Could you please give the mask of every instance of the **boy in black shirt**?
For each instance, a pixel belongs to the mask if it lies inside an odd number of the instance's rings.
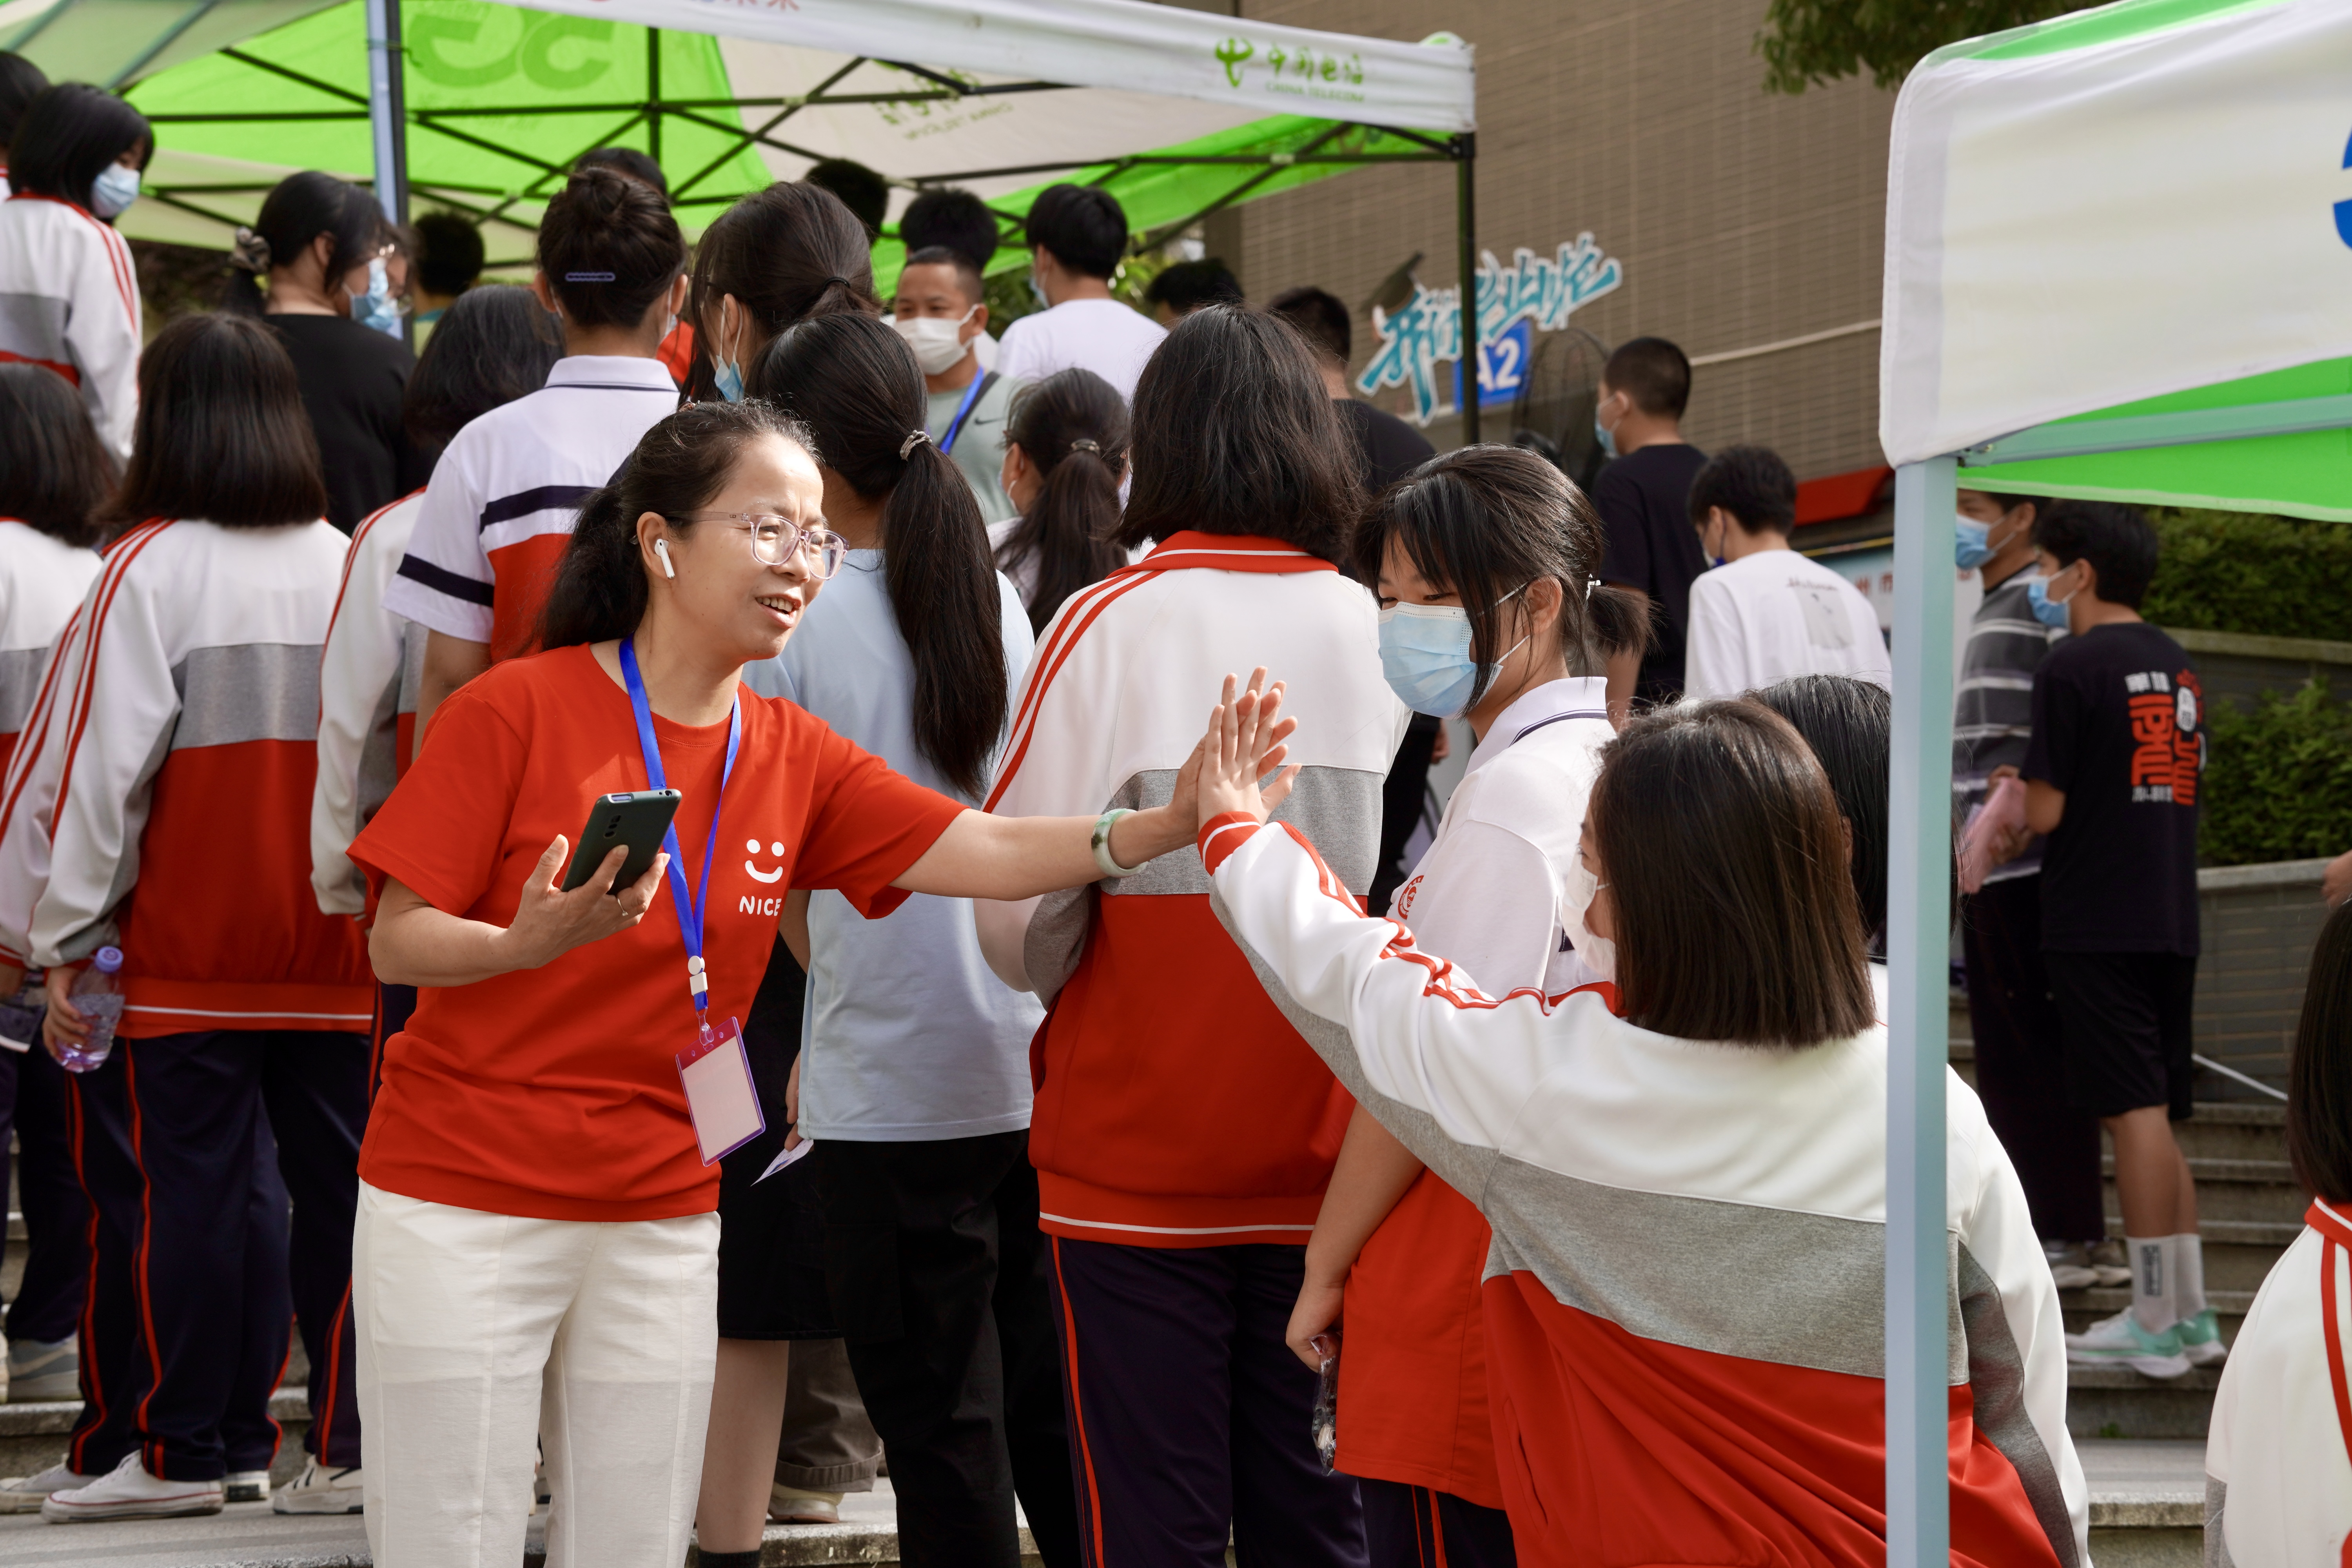
[[[2023,764],[2029,827],[2047,836],[2042,875],[2042,951],[2062,1027],[2069,1098],[2098,1116],[2113,1140],[2134,1294],[2130,1309],[2068,1338],[2070,1362],[2086,1365],[2123,1364],[2161,1378],[2224,1359],[2214,1315],[2204,1300],[2194,1185],[2169,1124],[2190,1115],[2190,1029],[2199,928],[2196,873],[2197,800],[2205,755],[2201,685],[2182,647],[2137,613],[2158,559],[2155,531],[2137,509],[2111,502],[2057,501],[2035,521],[2034,537],[2043,581],[2030,589],[2035,615],[2053,626],[2062,615],[2072,637],[2050,651],[2033,677],[2032,741]]]
[[[1691,365],[1680,348],[1663,338],[1641,337],[1620,345],[1606,362],[1598,389],[1594,427],[1611,461],[1596,478],[1590,496],[1605,529],[1601,579],[1648,601],[1654,635],[1646,652],[1612,657],[1608,663],[1607,701],[1612,716],[1622,722],[1633,698],[1662,704],[1682,696],[1691,584],[1708,564],[1690,520],[1686,499],[1706,455],[1685,441],[1679,426],[1691,389]]]

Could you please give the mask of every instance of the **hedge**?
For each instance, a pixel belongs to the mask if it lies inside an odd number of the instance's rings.
[[[2332,857],[2352,848],[2352,706],[2331,700],[2324,686],[2315,679],[2289,698],[2267,691],[2251,712],[2231,700],[2215,701],[2208,710],[2209,753],[2201,791],[2200,858],[2202,865],[2221,866]]]
[[[2253,514],[2181,510],[2150,512],[2163,542],[2158,568],[2141,608],[2145,619],[2162,626],[2333,640],[2352,640],[2352,525]]]

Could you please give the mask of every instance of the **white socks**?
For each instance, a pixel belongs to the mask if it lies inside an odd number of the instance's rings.
[[[2126,1257],[2133,1272],[2131,1312],[2140,1327],[2151,1334],[2160,1334],[2173,1326],[2181,1315],[2177,1307],[2176,1275],[2171,1237],[2126,1237]]]
[[[2202,1273],[2201,1243],[2199,1234],[2191,1232],[2170,1237],[2165,1239],[2170,1255],[2174,1299],[2179,1319],[2184,1320],[2195,1317],[2207,1309]]]

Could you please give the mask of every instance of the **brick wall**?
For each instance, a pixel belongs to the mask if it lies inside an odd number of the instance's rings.
[[[1476,45],[1480,126],[1477,189],[1480,243],[1507,260],[1517,245],[1546,252],[1586,229],[1626,266],[1625,284],[1572,318],[1610,345],[1643,332],[1669,336],[1695,356],[1734,351],[1869,321],[1879,315],[1885,164],[1893,95],[1853,79],[1792,98],[1765,95],[1752,42],[1765,6],[1754,0],[1241,0],[1244,14],[1271,21],[1410,39],[1449,29]],[[1423,250],[1419,277],[1433,287],[1455,283],[1454,178],[1448,164],[1360,171],[1248,205],[1216,237],[1229,250],[1237,227],[1240,277],[1254,299],[1301,281],[1318,283],[1358,306],[1397,263]],[[1698,370],[1687,430],[1705,447],[1752,440],[1778,447],[1803,479],[1876,464],[1876,332]],[[1358,317],[1358,368],[1375,342],[1368,318]]]
[[[2283,1089],[2311,952],[2326,913],[2318,891],[2324,859],[2207,869],[2200,873],[2200,946],[2194,1025],[2196,1051]],[[2209,1072],[2199,1077],[2199,1099],[2263,1100],[2267,1098]]]

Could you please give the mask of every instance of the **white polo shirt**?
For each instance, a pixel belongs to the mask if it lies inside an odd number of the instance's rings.
[[[1843,674],[1891,685],[1891,659],[1872,605],[1843,576],[1792,550],[1776,549],[1758,552],[1703,574],[1691,584],[1684,691],[1689,700],[1738,695],[1801,674]]]
[[[1007,379],[1035,382],[1065,369],[1084,367],[1108,382],[1131,406],[1142,368],[1168,333],[1157,322],[1116,300],[1067,300],[1044,311],[1019,318],[1008,326],[999,351],[997,371]]]
[[[678,390],[660,361],[622,356],[571,356],[557,362],[541,389],[480,416],[460,430],[435,468],[406,552],[383,598],[383,609],[453,637],[488,645],[493,662],[530,650],[553,571],[567,544],[582,501],[607,483],[646,430],[678,407]]]
[[[1545,684],[1521,695],[1493,721],[1449,801],[1433,842],[1397,894],[1391,912],[1409,928],[1422,951],[1455,962],[1490,996],[1533,985],[1554,996],[1598,978],[1573,952],[1562,922],[1561,903],[1570,868],[1576,864],[1586,803],[1600,768],[1600,751],[1615,733],[1607,718],[1604,678],[1572,678]]]

